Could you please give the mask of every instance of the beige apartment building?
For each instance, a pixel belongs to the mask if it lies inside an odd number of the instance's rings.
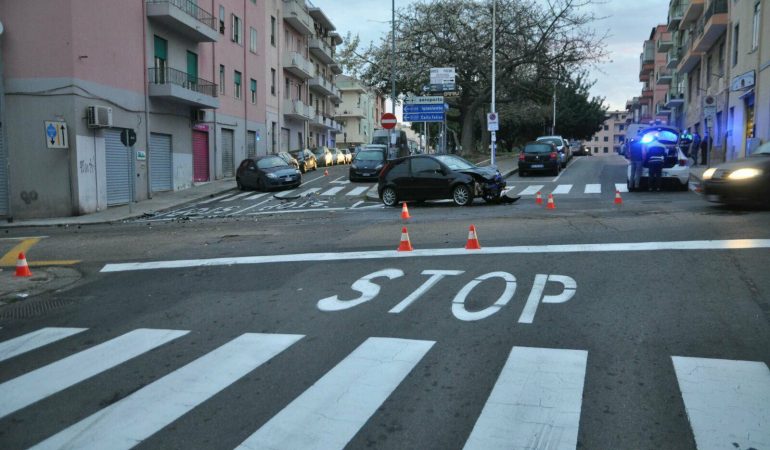
[[[620,149],[625,141],[625,134],[629,115],[628,111],[608,111],[604,122],[601,129],[588,141],[584,143],[594,155],[617,153]]]
[[[341,94],[342,101],[337,110],[336,118],[341,125],[342,134],[337,141],[337,146],[341,148],[350,146],[363,145],[371,143],[374,131],[381,128],[380,119],[385,110],[385,99],[370,88],[366,87],[361,81],[349,76],[339,75],[336,81]]]

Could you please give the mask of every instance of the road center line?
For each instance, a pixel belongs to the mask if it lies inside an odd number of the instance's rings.
[[[330,253],[312,253],[219,258],[126,263],[106,264],[100,272],[118,272],[142,270],[185,268],[207,266],[258,264],[286,262],[306,262],[398,258],[483,255],[561,253],[657,251],[762,249],[770,248],[770,239],[736,239],[734,240],[711,240],[689,241],[622,243],[576,244],[532,246],[485,247],[479,250],[467,250],[462,248],[425,249],[408,252],[400,252],[389,250]],[[271,215],[283,211],[271,211]]]

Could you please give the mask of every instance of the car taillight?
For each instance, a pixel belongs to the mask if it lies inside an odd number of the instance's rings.
[[[550,155],[550,159],[552,159],[554,160],[558,158],[558,153],[556,152],[551,152]]]
[[[680,159],[679,161],[678,159],[678,164],[681,166],[686,166],[688,161],[685,159]]]
[[[520,153],[519,156],[519,161],[525,161],[525,155],[524,153]]]

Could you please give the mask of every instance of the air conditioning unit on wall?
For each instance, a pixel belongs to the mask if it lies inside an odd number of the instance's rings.
[[[86,116],[87,126],[90,128],[97,128],[112,127],[113,123],[112,112],[112,108],[101,106],[89,106],[86,110]]]

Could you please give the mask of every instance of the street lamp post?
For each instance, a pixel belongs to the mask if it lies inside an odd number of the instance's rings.
[[[395,71],[395,53],[396,47],[395,42],[395,0],[392,0],[392,28],[391,35],[392,33],[391,64],[391,99],[392,103],[391,112],[395,115],[396,90]],[[388,129],[388,148],[390,154],[390,149],[393,144],[393,137],[392,133],[393,129]],[[396,153],[396,157],[401,156]]]
[[[492,29],[492,82],[491,105],[491,112],[496,113],[495,97],[496,95],[496,21],[496,0],[493,0]],[[496,132],[491,130],[491,155],[490,162],[493,167],[496,163],[495,159],[496,153]]]

